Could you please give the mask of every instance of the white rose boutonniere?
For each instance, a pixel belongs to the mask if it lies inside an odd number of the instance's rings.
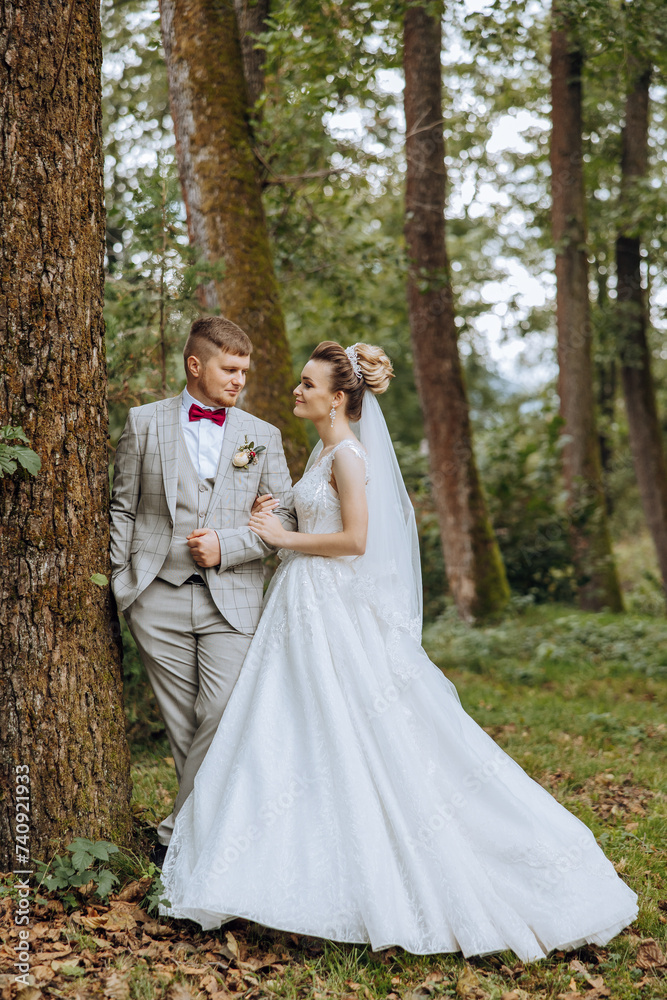
[[[232,460],[234,467],[247,472],[249,465],[257,464],[257,455],[266,450],[264,445],[255,446],[253,442],[249,442],[246,434],[244,444],[234,455]]]

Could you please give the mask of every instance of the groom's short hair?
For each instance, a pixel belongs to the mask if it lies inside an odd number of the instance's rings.
[[[193,323],[184,348],[184,362],[187,375],[187,358],[195,355],[205,367],[217,347],[227,353],[242,357],[249,356],[252,350],[252,344],[249,338],[240,327],[231,321],[223,317],[212,316],[199,318]]]

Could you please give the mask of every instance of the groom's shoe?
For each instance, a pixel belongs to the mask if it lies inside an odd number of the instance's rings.
[[[167,845],[157,844],[153,848],[150,855],[150,861],[157,867],[161,869],[163,865],[167,850]]]

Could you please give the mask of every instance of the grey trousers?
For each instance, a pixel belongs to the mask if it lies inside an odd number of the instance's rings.
[[[164,720],[179,782],[179,790],[171,814],[158,826],[158,841],[165,845],[169,843],[177,814],[193,787],[195,776],[212,740],[239,674],[252,637],[238,631],[224,619],[214,602],[206,585],[186,583],[178,587],[156,578],[123,613],[136,643]]]

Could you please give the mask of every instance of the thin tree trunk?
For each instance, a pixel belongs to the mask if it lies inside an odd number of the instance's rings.
[[[577,575],[579,603],[583,609],[621,611],[622,601],[609,537],[601,475],[599,445],[596,426],[593,382],[586,240],[584,189],[582,162],[581,87],[582,54],[574,45],[568,23],[554,3],[551,45],[552,126],[551,158],[552,178],[552,228],[556,251],[558,353],[560,410],[564,423],[563,467],[568,499],[568,509],[573,559]]]
[[[599,346],[604,357],[596,364],[597,386],[597,399],[598,411],[603,422],[598,429],[598,437],[600,450],[601,470],[607,515],[611,516],[614,509],[614,501],[610,486],[613,458],[610,429],[614,419],[617,382],[617,366],[615,358],[609,355],[609,335],[603,325],[599,337]],[[601,271],[598,264],[596,280],[598,290],[597,304],[603,318],[608,307],[608,298],[607,275]]]
[[[657,408],[647,336],[647,308],[640,270],[640,237],[638,233],[627,230],[619,233],[616,244],[617,290],[622,381],[628,420],[631,452],[645,516],[656,550],[664,587],[667,596],[667,464]],[[627,202],[633,183],[646,176],[648,161],[649,90],[651,71],[650,67],[635,73],[627,93],[622,141],[622,168],[621,203]]]
[[[509,590],[499,549],[490,523],[474,457],[472,437],[464,379],[458,352],[449,263],[445,243],[445,154],[442,122],[441,37],[440,16],[429,14],[420,3],[409,4],[404,23],[404,49],[407,174],[405,233],[409,258],[408,300],[415,373],[429,446],[432,488],[440,525],[448,581],[461,618],[475,620],[501,608],[508,600]]]
[[[261,191],[247,121],[247,95],[237,23],[233,4],[209,0],[161,0],[161,24],[169,82],[171,111],[175,127],[177,155],[191,241],[210,262],[225,261],[224,278],[205,289],[207,308],[217,309],[245,330],[253,342],[252,366],[242,405],[282,429],[286,455],[293,473],[302,469],[308,449],[304,426],[291,410],[294,378],[261,197]]]
[[[244,75],[246,83],[248,105],[252,109],[264,88],[264,72],[265,54],[263,49],[256,46],[255,36],[263,32],[265,28],[270,6],[270,0],[235,0],[235,6],[237,17],[242,51]]]
[[[92,573],[109,574],[109,498],[103,292],[104,216],[101,145],[101,46],[98,2],[86,0],[65,7],[54,0],[4,0],[0,5],[0,262],[0,424],[22,425],[43,465],[35,479],[19,471],[0,481],[0,668],[3,708],[1,715],[0,868],[31,868],[14,848],[26,846],[31,857],[44,859],[74,835],[128,842],[131,830],[129,756],[124,727],[118,622],[109,589],[91,582]],[[17,839],[15,804],[16,769],[28,766],[30,779],[29,844]]]

